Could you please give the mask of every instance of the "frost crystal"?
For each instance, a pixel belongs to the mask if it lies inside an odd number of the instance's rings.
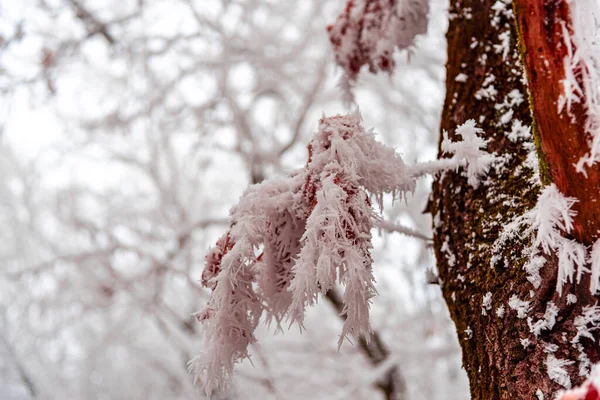
[[[528,312],[529,312],[530,304],[528,301],[523,301],[519,299],[516,295],[513,295],[509,300],[508,304],[511,309],[516,311],[517,313],[517,317],[521,319],[525,318],[526,317]]]
[[[308,146],[309,158],[305,167],[288,177],[270,180],[250,187],[231,211],[230,229],[207,255],[201,283],[212,290],[208,305],[195,315],[204,324],[207,349],[190,362],[190,366],[208,393],[230,379],[234,364],[248,356],[248,346],[256,341],[254,332],[262,315],[281,329],[281,322],[286,319],[302,327],[306,307],[315,304],[320,296],[340,284],[344,286],[342,315],[346,316],[339,343],[349,336],[369,338],[369,306],[375,293],[371,254],[371,230],[380,224],[380,218],[372,206],[373,200],[382,208],[384,193],[391,193],[396,199],[414,190],[417,179],[423,175],[474,163],[481,164],[477,156],[488,157],[487,153],[470,151],[468,155],[421,164],[407,166],[393,149],[376,141],[374,133],[362,128],[360,115],[356,113],[344,116],[322,117],[318,130]],[[479,131],[469,124],[468,129],[473,135]],[[459,143],[449,143],[457,149],[465,148]],[[466,134],[471,143],[482,143]]]
[[[496,313],[497,317],[502,318],[504,316],[505,312],[505,307],[502,305],[496,309]]]
[[[594,337],[592,334],[592,332],[600,328],[600,306],[595,305],[593,306],[587,306],[582,309],[582,314],[576,317],[574,321],[574,324],[577,330],[577,333],[571,342],[575,344],[579,342],[582,337],[595,341]]]
[[[544,400],[544,396],[543,392],[539,389],[538,390],[537,388],[536,395],[538,399],[539,400]]]
[[[554,326],[556,322],[556,317],[559,311],[558,307],[552,302],[548,302],[546,310],[542,319],[538,320],[536,323],[532,323],[532,318],[528,318],[528,323],[530,330],[536,337],[540,334],[542,330],[551,330]]]
[[[573,227],[573,218],[576,214],[571,208],[577,200],[572,198],[565,197],[559,190],[554,183],[545,187],[538,199],[536,206],[529,214],[532,220],[532,227],[537,233],[535,239],[535,245],[541,245],[543,249],[546,253],[550,253],[554,249],[558,248],[562,240],[562,236],[561,231],[570,232]]]
[[[551,380],[568,389],[571,388],[571,382],[569,374],[564,367],[574,364],[575,362],[570,360],[558,359],[551,353],[547,355],[546,364],[548,375]]]
[[[572,389],[573,390],[562,391],[557,398],[560,400],[596,400],[600,399],[600,367],[597,363],[591,371],[588,378],[580,387]]]
[[[476,127],[475,121],[471,119],[466,122],[456,129],[456,133],[464,139],[460,142],[452,142],[448,140],[447,132],[444,132],[444,138],[442,142],[442,150],[446,152],[454,154],[456,158],[464,160],[468,164],[467,171],[468,183],[476,189],[479,184],[479,176],[486,174],[495,158],[494,156],[482,150],[486,148],[487,142],[478,135],[482,130]]]
[[[590,288],[592,295],[596,295],[600,290],[600,239],[594,243],[590,256],[591,269]]]
[[[491,310],[492,306],[492,292],[488,292],[483,296],[482,301],[482,315],[487,315],[487,311]]]
[[[473,337],[473,330],[468,325],[467,329],[464,330],[466,338],[468,339],[472,339]]]
[[[575,241],[566,238],[562,235],[570,233],[573,228],[573,218],[576,214],[571,208],[577,200],[563,195],[554,184],[550,184],[543,189],[534,208],[521,215],[505,226],[494,245],[494,253],[499,253],[502,246],[511,239],[517,236],[522,228],[524,228],[523,235],[532,237],[532,247],[526,250],[529,256],[524,268],[528,273],[528,280],[537,288],[541,284],[540,270],[546,261],[540,254],[540,247],[545,254],[557,253],[558,257],[558,268],[557,291],[561,294],[564,283],[573,282],[577,271],[576,279],[579,283],[584,272],[590,272],[586,267],[587,256],[586,247]]]

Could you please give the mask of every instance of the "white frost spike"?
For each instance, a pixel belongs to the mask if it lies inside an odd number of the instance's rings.
[[[549,378],[553,381],[557,383],[567,389],[571,389],[571,382],[569,374],[564,367],[571,365],[575,363],[574,361],[561,359],[556,358],[553,354],[547,354],[546,365]]]
[[[494,156],[483,150],[487,145],[487,141],[477,135],[484,131],[476,126],[476,122],[470,119],[456,129],[456,133],[462,136],[463,140],[459,142],[452,142],[449,140],[446,132],[444,132],[444,139],[442,142],[442,150],[454,154],[457,159],[466,161],[467,165],[467,171],[468,183],[476,189],[479,184],[479,176],[486,174],[495,158]]]
[[[573,218],[576,214],[571,208],[577,200],[563,195],[558,189],[555,184],[550,184],[544,188],[538,199],[537,203],[531,214],[533,218],[532,227],[537,230],[535,242],[536,246],[541,245],[543,249],[547,254],[558,247],[562,237],[560,230],[569,233],[573,227]]]
[[[587,249],[582,244],[564,237],[564,233],[570,233],[573,228],[573,218],[576,214],[572,207],[577,200],[563,195],[553,183],[543,189],[534,208],[515,219],[505,226],[494,245],[494,252],[499,254],[501,246],[518,235],[524,226],[524,235],[533,237],[533,245],[527,249],[528,261],[523,265],[528,274],[528,280],[537,288],[541,283],[540,271],[546,260],[538,254],[540,246],[545,254],[557,253],[558,257],[558,267],[557,290],[561,295],[564,283],[574,282],[575,272],[577,272],[576,280],[578,284],[584,273],[591,271],[586,267],[587,255]],[[598,277],[595,287],[598,291],[600,275],[597,268],[596,273]]]
[[[535,254],[529,256],[523,267],[528,274],[527,278],[532,284],[536,289],[540,287],[542,280],[540,273],[541,268],[545,265],[546,261],[544,257]]]
[[[596,295],[600,290],[600,238],[594,244],[590,256],[591,269],[590,290],[592,295]]]
[[[577,334],[575,336],[572,340],[573,344],[579,343],[580,338],[583,337],[587,338],[593,341],[595,341],[594,337],[591,332],[597,330],[600,326],[600,306],[595,305],[593,306],[587,306],[582,309],[582,314],[576,317],[574,321],[574,324],[577,330]]]
[[[586,250],[584,246],[578,242],[561,237],[558,247],[558,266],[557,289],[560,296],[562,293],[562,286],[566,283],[570,282],[573,283],[573,278],[576,268],[578,269],[577,283],[579,283],[583,272],[588,271],[585,267],[586,255]]]

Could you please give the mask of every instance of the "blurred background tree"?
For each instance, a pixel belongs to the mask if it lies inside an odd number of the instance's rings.
[[[206,302],[208,294],[198,283],[206,251],[227,225],[228,210],[248,184],[291,171],[306,162],[306,144],[322,113],[345,112],[337,83],[341,73],[335,67],[325,28],[344,5],[340,0],[306,0],[300,2],[265,0],[26,0],[0,3],[0,308],[0,397],[54,399],[203,399],[186,368],[187,361],[202,347],[201,328],[192,315]],[[425,271],[435,264],[427,241],[396,233],[375,238],[374,260],[379,294],[374,301],[372,323],[379,339],[373,347],[344,345],[338,353],[336,344],[341,324],[334,297],[309,312],[305,334],[294,330],[275,336],[263,328],[259,346],[252,347],[253,363],[239,365],[232,390],[214,397],[232,399],[372,399],[393,396],[410,399],[467,399],[468,392],[455,335],[437,286],[428,284]],[[380,140],[397,147],[407,162],[434,159],[443,97],[446,16],[445,3],[433,0],[428,36],[418,38],[418,52],[396,54],[398,66],[393,76],[362,74],[356,88],[356,99],[367,125],[375,127]],[[430,189],[430,181],[422,182],[409,203],[388,204],[385,215],[392,229],[399,223],[431,237],[431,216],[422,214]],[[391,370],[403,388],[386,389]]]

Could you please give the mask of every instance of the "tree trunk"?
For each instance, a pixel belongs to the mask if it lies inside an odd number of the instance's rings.
[[[463,365],[469,377],[472,400],[519,399],[552,399],[555,392],[567,386],[581,383],[590,364],[599,361],[600,352],[597,344],[588,338],[581,338],[578,343],[572,343],[577,331],[573,319],[580,315],[583,307],[595,304],[596,299],[590,295],[586,279],[579,285],[564,285],[561,297],[556,291],[557,259],[549,256],[541,271],[541,284],[537,289],[528,280],[523,267],[528,258],[527,250],[531,244],[531,238],[515,238],[501,246],[493,246],[505,225],[534,206],[542,186],[557,176],[557,169],[569,167],[556,165],[556,154],[543,154],[553,146],[542,140],[530,113],[530,99],[520,58],[526,59],[525,50],[519,54],[518,33],[510,0],[451,0],[448,34],[447,91],[440,128],[452,138],[456,127],[469,119],[474,119],[488,140],[488,149],[503,160],[495,164],[476,190],[468,184],[462,170],[447,172],[436,177],[429,209],[434,217],[434,242],[442,291],[455,324],[463,353]],[[530,326],[542,319],[550,301],[560,309],[554,326],[535,336]],[[511,298],[529,302],[529,311],[520,314],[508,305]],[[530,150],[535,147],[539,161],[539,178],[531,167]],[[538,77],[530,91],[534,97],[540,93],[536,85],[547,84]],[[558,123],[544,120],[544,130]],[[561,153],[560,145],[553,147],[555,153]],[[549,375],[548,363],[556,367]],[[550,131],[542,137],[552,137]]]

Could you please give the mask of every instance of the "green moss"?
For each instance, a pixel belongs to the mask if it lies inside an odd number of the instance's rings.
[[[551,170],[544,153],[542,149],[541,137],[538,129],[534,111],[534,99],[529,88],[529,71],[527,70],[526,55],[526,48],[521,36],[517,16],[520,11],[515,3],[513,3],[513,10],[515,17],[515,26],[517,41],[517,46],[523,70],[528,82],[527,88],[530,112],[532,120],[532,124],[531,129],[534,140],[536,152],[538,159],[540,179],[544,187],[553,181],[552,180]]]
[[[535,118],[533,116],[533,110],[532,112],[532,132],[534,140],[535,145],[536,153],[538,157],[539,171],[540,179],[544,187],[545,186],[551,183],[552,179],[550,167],[547,161],[544,153],[542,149],[541,139]],[[533,99],[530,99],[530,108],[532,103]]]

